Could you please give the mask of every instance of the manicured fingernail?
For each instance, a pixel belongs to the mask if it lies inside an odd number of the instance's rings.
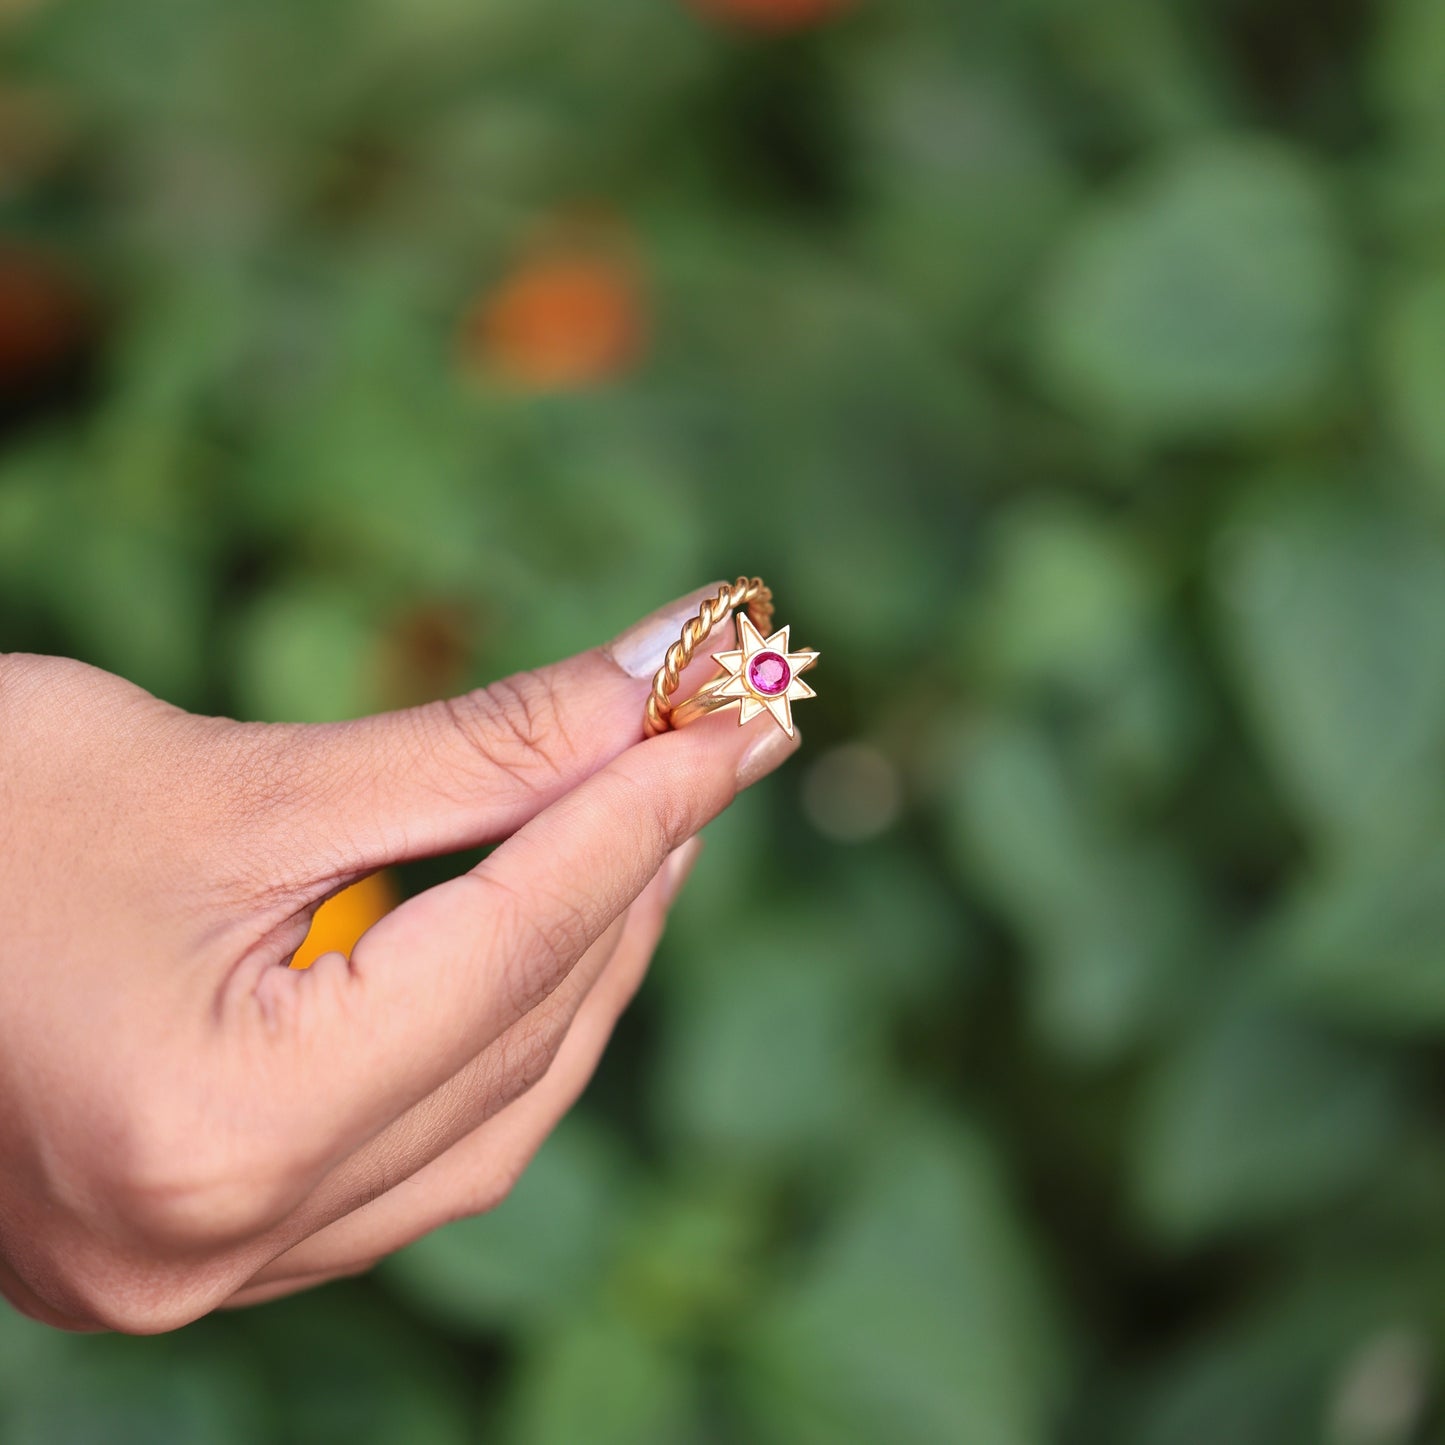
[[[802,735],[795,731],[795,738],[791,739],[779,729],[770,725],[759,739],[751,744],[740,760],[736,775],[736,784],[739,791],[751,786],[779,766],[795,749],[795,740]]]
[[[623,671],[634,678],[650,678],[662,664],[669,646],[679,640],[683,625],[696,614],[703,600],[716,593],[722,584],[718,583],[711,587],[700,589],[664,606],[632,626],[603,649]]]
[[[690,874],[702,849],[702,840],[695,836],[673,851],[663,865],[664,875],[662,885],[665,905],[670,906]]]

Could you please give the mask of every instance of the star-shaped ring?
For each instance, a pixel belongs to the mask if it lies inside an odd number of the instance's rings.
[[[740,727],[766,711],[790,738],[795,734],[791,703],[816,695],[800,674],[815,663],[819,654],[811,649],[791,649],[788,626],[772,630],[772,594],[759,578],[741,577],[702,604],[697,616],[688,621],[656,674],[646,709],[643,730],[650,736],[736,704]],[[670,697],[679,684],[681,673],[726,613],[745,604],[748,610],[737,612],[737,648],[712,654],[722,670],[685,701],[674,705]]]

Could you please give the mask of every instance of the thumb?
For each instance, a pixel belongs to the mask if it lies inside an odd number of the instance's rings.
[[[231,774],[243,796],[248,848],[262,851],[271,886],[320,887],[400,861],[443,854],[496,841],[512,832],[642,738],[643,710],[654,671],[714,586],[686,594],[643,618],[611,642],[560,662],[511,676],[465,694],[403,710],[335,724],[244,724],[240,761]],[[726,618],[709,641],[705,654],[734,645]],[[705,675],[714,665],[704,655],[692,667]],[[689,689],[702,678],[687,676]]]

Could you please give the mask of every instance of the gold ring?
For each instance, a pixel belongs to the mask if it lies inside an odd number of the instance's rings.
[[[738,705],[740,726],[766,711],[790,738],[795,733],[790,704],[816,694],[798,675],[815,663],[820,654],[809,649],[791,650],[788,625],[774,631],[772,593],[760,578],[740,577],[703,602],[697,615],[684,624],[679,641],[670,646],[662,666],[657,670],[645,709],[644,732],[646,738],[689,723],[702,716]],[[683,671],[713,630],[730,611],[743,607],[736,619],[737,649],[712,654],[722,669],[689,698],[675,706],[672,701]]]

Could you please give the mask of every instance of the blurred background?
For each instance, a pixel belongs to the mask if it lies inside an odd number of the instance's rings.
[[[681,591],[746,570],[769,578],[797,640],[822,650],[803,756],[717,823],[648,983],[586,1099],[500,1211],[440,1232],[360,1280],[151,1340],[62,1337],[0,1313],[0,1439],[7,1445],[405,1441],[409,1445],[1415,1445],[1445,1437],[1445,7],[1432,0],[608,0],[0,0],[0,636],[5,647],[80,655],[188,707],[255,718],[328,719],[416,701],[590,646]],[[731,901],[747,889],[765,913],[740,946]],[[465,864],[453,858],[392,879],[406,893]]]

